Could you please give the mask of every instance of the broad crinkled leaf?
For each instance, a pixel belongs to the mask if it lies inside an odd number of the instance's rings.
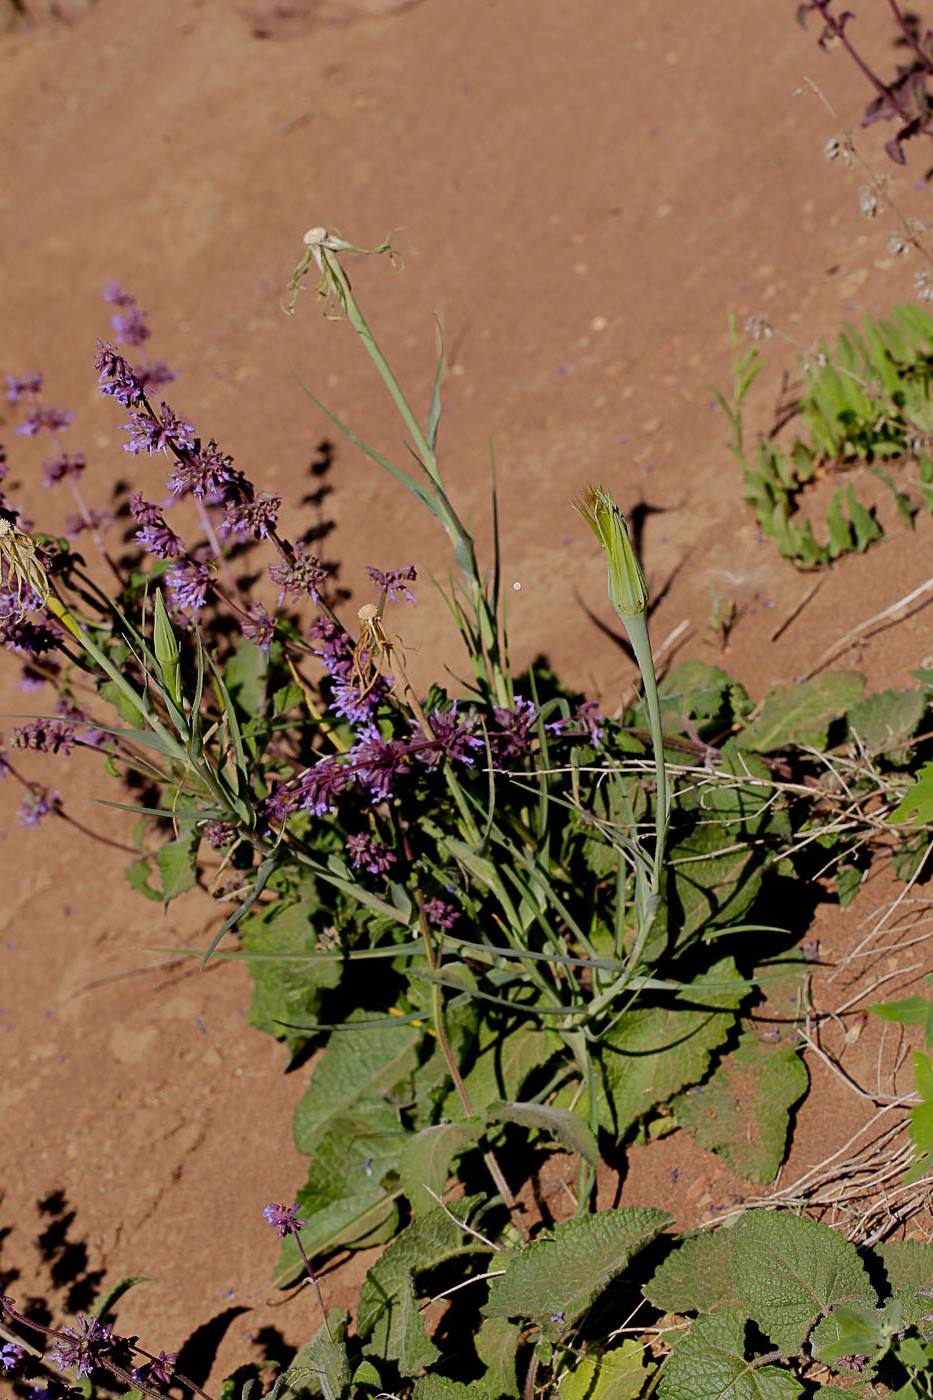
[[[400,1186],[414,1214],[421,1215],[438,1207],[434,1196],[444,1196],[452,1162],[465,1150],[477,1142],[483,1130],[483,1124],[477,1117],[459,1122],[430,1126],[406,1138],[399,1159]]]
[[[412,1400],[490,1400],[488,1390],[482,1385],[472,1385],[450,1380],[446,1378],[430,1374],[416,1381],[412,1395]]]
[[[621,1140],[635,1123],[684,1088],[703,1079],[708,1070],[712,1053],[725,1043],[735,1023],[735,1011],[747,994],[731,959],[725,959],[695,980],[689,994],[665,1007],[635,1007],[625,1013],[615,1028],[602,1040],[599,1050],[607,1101],[601,1108],[600,1120]]]
[[[658,1392],[659,1400],[793,1400],[803,1392],[803,1386],[786,1371],[770,1364],[751,1371],[745,1355],[746,1316],[741,1309],[726,1308],[696,1320],[687,1335],[678,1340],[662,1371]]]
[[[798,1355],[815,1323],[835,1304],[843,1302],[878,1302],[855,1246],[827,1226],[794,1215],[758,1210],[744,1214],[730,1232],[733,1276],[740,1299],[755,1322],[785,1356]]]
[[[919,1297],[920,1289],[928,1293],[933,1289],[933,1242],[915,1240],[905,1240],[876,1245],[873,1252],[882,1260],[891,1294],[900,1297],[903,1305],[906,1325],[913,1325],[923,1316],[928,1316],[933,1310],[933,1299]]]
[[[826,744],[830,725],[841,717],[860,698],[866,679],[851,670],[829,673],[790,687],[772,687],[765,699],[758,717],[737,737],[740,749],[766,753],[792,745],[805,745],[823,748]]]
[[[201,833],[192,827],[185,835],[160,847],[155,856],[162,883],[162,901],[166,906],[175,898],[193,888],[196,882],[196,860]]]
[[[520,1393],[516,1372],[517,1356],[523,1333],[521,1325],[498,1318],[485,1318],[475,1336],[474,1342],[477,1355],[486,1367],[483,1384],[487,1395],[493,1395],[499,1400],[516,1400]]]
[[[325,1052],[313,1068],[309,1084],[295,1111],[293,1128],[294,1140],[299,1151],[312,1155],[332,1120],[347,1113],[359,1101],[368,1098],[382,1099],[412,1075],[417,1065],[421,1030],[406,1023],[365,1028],[352,1026],[355,1019],[368,1019],[367,1013],[359,1010],[348,1018],[347,1029],[332,1033]]]
[[[682,1241],[661,1263],[643,1291],[647,1300],[663,1312],[685,1314],[695,1311],[704,1312],[724,1303],[731,1304],[737,1302],[731,1268],[731,1249],[727,1230],[701,1231]]]
[[[533,1318],[547,1334],[554,1331],[554,1319],[561,1315],[567,1323],[577,1318],[628,1265],[631,1259],[660,1234],[673,1219],[667,1212],[658,1209],[628,1207],[575,1218],[555,1227],[552,1237],[535,1241],[509,1260],[505,1274],[492,1282],[489,1297],[482,1310],[486,1317]]]
[[[569,1152],[577,1154],[595,1168],[600,1160],[599,1148],[595,1136],[587,1123],[576,1113],[568,1110],[535,1103],[514,1102],[491,1105],[484,1113],[488,1122],[513,1122],[529,1128],[536,1128],[550,1134]]]
[[[480,1196],[463,1197],[444,1208],[436,1206],[433,1210],[415,1220],[395,1238],[369,1271],[361,1289],[356,1325],[358,1335],[371,1341],[373,1348],[380,1344],[379,1339],[388,1336],[400,1307],[401,1290],[407,1279],[410,1285],[418,1274],[435,1266],[447,1258],[463,1244],[464,1232],[457,1221],[464,1220],[483,1201]]]
[[[922,721],[929,703],[929,697],[921,688],[897,691],[893,690],[870,694],[849,709],[847,716],[849,734],[871,754],[883,753],[894,762],[902,762],[906,758],[909,743]]]
[[[313,923],[311,906],[303,902],[292,903],[278,902],[261,916],[245,919],[240,930],[243,947],[248,952],[263,956],[247,960],[247,970],[253,980],[253,998],[248,1017],[249,1023],[286,1042],[292,1053],[308,1040],[314,1032],[300,1028],[313,1024],[318,1015],[324,990],[336,986],[340,980],[341,966],[339,960],[309,957],[307,961],[300,961],[300,954],[313,954],[319,938],[319,931]]]
[[[767,1043],[748,1033],[742,1035],[735,1050],[722,1060],[704,1086],[680,1096],[673,1107],[680,1124],[693,1132],[699,1145],[720,1155],[738,1175],[761,1184],[773,1180],[785,1156],[791,1108],[806,1094],[810,1077],[796,1047]]]
[[[611,1348],[598,1356],[587,1355],[581,1359],[570,1373],[561,1378],[559,1392],[560,1400],[633,1400],[642,1393],[646,1378],[644,1344],[634,1339],[628,1339],[619,1346]]]

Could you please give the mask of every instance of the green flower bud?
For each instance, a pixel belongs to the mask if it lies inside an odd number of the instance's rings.
[[[176,706],[180,708],[182,703],[180,655],[178,644],[163,600],[161,590],[155,592],[153,640],[155,656],[160,668],[161,680],[169,697]]]
[[[622,512],[609,492],[601,486],[587,488],[581,501],[575,502],[575,507],[586,519],[608,557],[609,571],[608,590],[611,603],[622,618],[645,614],[648,604],[648,592],[645,578],[631,542]]]

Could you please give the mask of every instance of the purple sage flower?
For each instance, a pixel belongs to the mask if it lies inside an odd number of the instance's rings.
[[[351,774],[347,764],[334,757],[326,757],[307,770],[302,776],[299,784],[298,805],[312,815],[321,816],[336,809],[336,797],[350,785]]]
[[[144,451],[153,454],[163,451],[170,455],[175,451],[183,452],[195,449],[196,441],[194,427],[180,419],[166,403],[161,402],[159,416],[136,412],[124,430],[131,434],[129,441],[124,446],[124,450],[134,455]]]
[[[276,528],[278,512],[281,506],[281,498],[267,491],[261,491],[255,500],[240,502],[232,501],[227,504],[221,528],[222,535],[247,535],[258,540],[265,539]]]
[[[7,390],[7,398],[10,403],[14,403],[27,396],[35,396],[41,393],[45,377],[39,373],[18,377],[6,374]]]
[[[271,1203],[264,1208],[262,1213],[281,1237],[291,1234],[296,1234],[301,1226],[305,1225],[307,1221],[298,1217],[297,1213],[299,1208],[297,1201],[293,1206],[286,1206],[276,1203]]]
[[[236,835],[236,826],[214,818],[203,823],[202,832],[212,849],[217,850],[222,850],[234,840]]]
[[[385,874],[397,859],[394,853],[385,845],[366,833],[358,834],[351,834],[346,837],[346,846],[350,856],[351,864],[356,868],[364,868],[372,874]]]
[[[47,488],[59,483],[67,478],[77,479],[84,471],[87,465],[86,456],[82,451],[74,454],[62,453],[56,458],[43,464],[43,470],[45,477],[44,484]]]
[[[94,363],[99,375],[99,388],[101,393],[114,398],[125,407],[136,407],[144,402],[144,389],[138,375],[112,345],[99,340]]]
[[[65,1327],[61,1329],[61,1336],[51,1357],[61,1369],[76,1368],[78,1378],[91,1375],[93,1369],[100,1364],[101,1355],[113,1349],[114,1339],[109,1328],[94,1316],[78,1317],[76,1328]]]
[[[436,897],[430,897],[423,901],[422,908],[426,920],[431,927],[445,932],[450,930],[459,920],[460,912],[457,908],[446,901]]]
[[[248,616],[241,619],[241,630],[244,637],[254,642],[264,656],[268,659],[275,631],[275,620],[260,602],[255,602],[248,608]]]
[[[212,438],[204,448],[192,441],[188,446],[191,450],[183,455],[176,463],[168,479],[168,486],[176,497],[191,494],[198,498],[206,497],[224,499],[231,493],[238,499],[251,497],[252,487],[244,486],[245,478],[235,469],[232,457],[221,452],[216,441]]]
[[[63,431],[74,418],[76,414],[54,407],[35,404],[28,412],[22,423],[17,426],[16,432],[25,436],[35,436],[44,430],[54,434]]]
[[[489,736],[494,754],[500,758],[518,757],[528,753],[534,738],[533,727],[537,718],[536,708],[531,701],[516,697],[513,709],[495,706],[493,712],[495,727],[490,727]]]
[[[60,794],[54,790],[46,788],[39,791],[31,791],[23,800],[17,814],[17,820],[22,827],[31,829],[37,827],[46,816],[57,810],[60,804]]]
[[[146,323],[146,313],[135,306],[123,302],[117,303],[125,308],[125,314],[116,314],[112,317],[111,324],[116,336],[117,344],[139,347],[153,334]]]
[[[332,677],[345,677],[351,672],[353,663],[354,643],[349,633],[325,613],[321,613],[310,626],[309,635],[321,644],[314,653]]]
[[[104,290],[102,294],[104,300],[113,305],[124,308],[133,307],[136,303],[136,298],[134,294],[125,291],[117,281],[111,281]]]
[[[278,606],[281,607],[286,596],[301,597],[307,595],[316,605],[321,601],[320,586],[327,577],[327,571],[320,564],[316,556],[305,556],[304,546],[300,543],[294,547],[294,555],[291,563],[276,563],[268,566],[269,577],[280,587]]]
[[[74,726],[61,720],[50,720],[39,718],[11,731],[9,741],[11,748],[53,754],[70,755],[78,741]]]
[[[204,607],[212,587],[210,570],[206,564],[190,560],[170,567],[166,573],[165,579],[174,609],[180,611],[199,611]]]
[[[165,1352],[160,1350],[158,1357],[151,1359],[140,1367],[133,1367],[131,1373],[134,1380],[139,1383],[153,1385],[167,1386],[171,1383],[173,1367],[177,1359],[178,1352]]]
[[[401,739],[386,739],[374,728],[369,728],[348,755],[356,778],[368,791],[373,801],[378,802],[384,801],[391,797],[394,780],[400,773],[408,768],[413,750],[410,744]]]
[[[427,716],[435,737],[434,743],[423,738],[421,743],[414,741],[412,746],[418,758],[430,767],[436,767],[445,759],[471,764],[475,761],[473,752],[484,748],[484,740],[474,732],[476,716],[461,718],[458,713],[458,703],[455,699],[450,711],[435,709]],[[413,722],[417,735],[422,735],[419,727]]]
[[[402,567],[384,572],[372,567],[367,567],[367,572],[372,580],[385,591],[390,601],[399,602],[400,596],[412,604],[417,603],[406,583],[417,581],[416,569],[413,563]]]
[[[0,1369],[6,1372],[12,1372],[19,1368],[27,1354],[23,1347],[13,1342],[6,1342],[0,1349]]]

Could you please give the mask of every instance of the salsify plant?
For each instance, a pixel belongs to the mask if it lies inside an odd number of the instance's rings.
[[[113,547],[114,521],[83,499],[84,456],[61,448],[70,415],[44,403],[39,375],[10,379],[9,398],[24,408],[18,431],[54,442],[45,480],[72,491],[76,509],[61,537],[40,533],[2,496],[0,640],[24,661],[23,684],[57,693],[51,713],[13,729],[2,764],[28,788],[21,819],[30,824],[68,814],[58,795],[21,772],[20,751],[66,755],[91,745],[134,787],[135,845],[129,879],[145,895],[166,903],[199,883],[232,908],[202,956],[244,958],[255,985],[250,1021],[284,1040],[292,1053],[326,1042],[295,1117],[295,1141],[315,1162],[299,1201],[305,1226],[284,1239],[281,1281],[336,1249],[383,1242],[437,1201],[452,1163],[474,1159],[492,1181],[514,1241],[528,1228],[501,1150],[555,1140],[579,1156],[578,1212],[586,1212],[602,1144],[616,1145],[710,1074],[739,1035],[744,1061],[768,1077],[768,1146],[743,1166],[761,1181],[773,1176],[785,1148],[789,1110],[807,1086],[797,1044],[756,1038],[742,1018],[776,984],[791,1007],[806,969],[794,954],[789,874],[812,867],[812,846],[789,853],[793,807],[826,789],[775,781],[795,774],[778,747],[822,745],[860,694],[851,672],[796,687],[789,704],[773,696],[754,724],[750,698],[718,669],[688,662],[657,681],[647,631],[647,589],[618,506],[602,486],[585,491],[579,506],[608,555],[610,599],[627,627],[645,693],[615,720],[541,670],[515,674],[509,659],[497,543],[489,576],[444,483],[438,455],[443,353],[423,423],[407,399],[363,314],[344,266],[351,257],[388,254],[313,228],[291,285],[290,311],[313,268],[326,311],[353,330],[400,414],[411,465],[399,468],[321,405],[333,426],[440,521],[456,566],[445,601],[463,638],[470,674],[453,696],[438,682],[419,694],[409,675],[400,609],[415,603],[416,565],[384,559],[368,567],[368,597],[349,626],[331,572],[312,551],[313,531],[291,537],[281,526],[282,501],[250,480],[213,438],[204,438],[163,396],[174,372],[148,357],[149,323],[131,295],[112,285],[115,342],[98,344],[99,389],[125,412],[130,456],[168,460],[167,483],[139,481],[115,510],[125,538]],[[813,840],[821,862],[839,861],[854,841],[842,823],[834,846],[823,807]],[[927,705],[923,696],[904,722],[912,735]],[[92,567],[79,551],[87,541],[101,556]]]

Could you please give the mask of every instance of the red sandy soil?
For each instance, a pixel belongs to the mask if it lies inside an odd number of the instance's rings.
[[[279,308],[307,227],[324,223],[368,245],[394,230],[405,270],[365,261],[354,270],[357,291],[404,384],[426,404],[433,374],[436,309],[447,331],[443,470],[483,549],[489,546],[489,444],[497,460],[510,627],[516,664],[544,652],[562,677],[613,708],[633,681],[632,668],[585,617],[584,602],[610,625],[603,560],[569,504],[587,482],[603,479],[627,506],[650,505],[643,542],[648,579],[665,594],[652,624],[658,647],[685,621],[676,654],[720,659],[709,621],[711,585],[742,612],[722,662],[757,695],[804,672],[848,630],[926,581],[933,524],[898,527],[868,556],[837,565],[797,615],[814,583],[759,540],[709,387],[728,385],[727,315],[760,312],[808,346],[841,322],[910,298],[914,265],[887,252],[892,221],[858,216],[858,173],[826,162],[822,149],[838,126],[814,97],[792,95],[810,73],[851,127],[871,95],[842,54],[825,54],[776,0],[574,0],[326,0],[296,4],[124,0],[34,5],[0,38],[4,275],[0,284],[0,369],[45,372],[49,400],[77,411],[70,444],[88,451],[87,496],[103,504],[115,482],[155,468],[123,453],[115,405],[98,399],[92,362],[96,337],[110,329],[100,290],[113,278],[136,292],[157,334],[153,350],[182,371],[171,399],[257,481],[298,506],[327,423],[296,387],[293,368],[356,428],[393,453],[402,435],[345,325],[325,322],[309,295],[292,321]],[[24,832],[14,818],[21,794],[10,780],[0,787],[0,1123],[0,1283],[22,1301],[45,1296],[56,1319],[87,1306],[102,1282],[139,1272],[150,1277],[120,1305],[120,1325],[153,1349],[174,1349],[199,1326],[218,1344],[210,1385],[278,1335],[297,1345],[318,1325],[311,1302],[271,1291],[277,1243],[259,1213],[269,1200],[289,1200],[308,1169],[291,1144],[290,1117],[310,1070],[285,1077],[283,1049],[245,1025],[249,980],[233,963],[201,974],[148,948],[205,945],[222,916],[199,892],[163,912],[128,889],[124,855],[59,822]],[[395,484],[341,446],[325,507],[342,584],[365,600],[365,565],[447,567],[443,540]],[[624,1200],[668,1207],[688,1225],[750,1189],[679,1136],[634,1153]],[[786,1181],[845,1142],[869,1110],[811,1057],[816,1089],[801,1115]],[[922,610],[839,656],[876,686],[904,686],[933,650]],[[66,791],[75,818],[115,841],[128,840],[127,816],[92,800],[120,795],[95,763],[36,759],[36,775]],[[420,682],[460,659],[446,608],[427,586],[405,627]],[[42,529],[61,523],[69,505],[40,487],[39,452],[7,426],[11,492]],[[880,876],[846,914],[827,912],[814,929],[826,958],[848,951],[892,894]],[[885,161],[877,127],[860,144],[911,216],[924,217],[932,195]],[[860,6],[858,30],[881,67],[894,71],[886,6]],[[775,340],[752,414],[765,429],[793,350]],[[905,971],[884,985],[896,996],[924,969],[923,943],[858,975]],[[19,692],[14,664],[0,668],[0,711],[41,711],[43,698]],[[366,1261],[354,1260],[324,1281],[332,1303],[351,1304]],[[878,1044],[870,1029],[845,1052],[850,1070],[871,1079]],[[859,986],[820,989],[823,1006],[841,1005]]]

